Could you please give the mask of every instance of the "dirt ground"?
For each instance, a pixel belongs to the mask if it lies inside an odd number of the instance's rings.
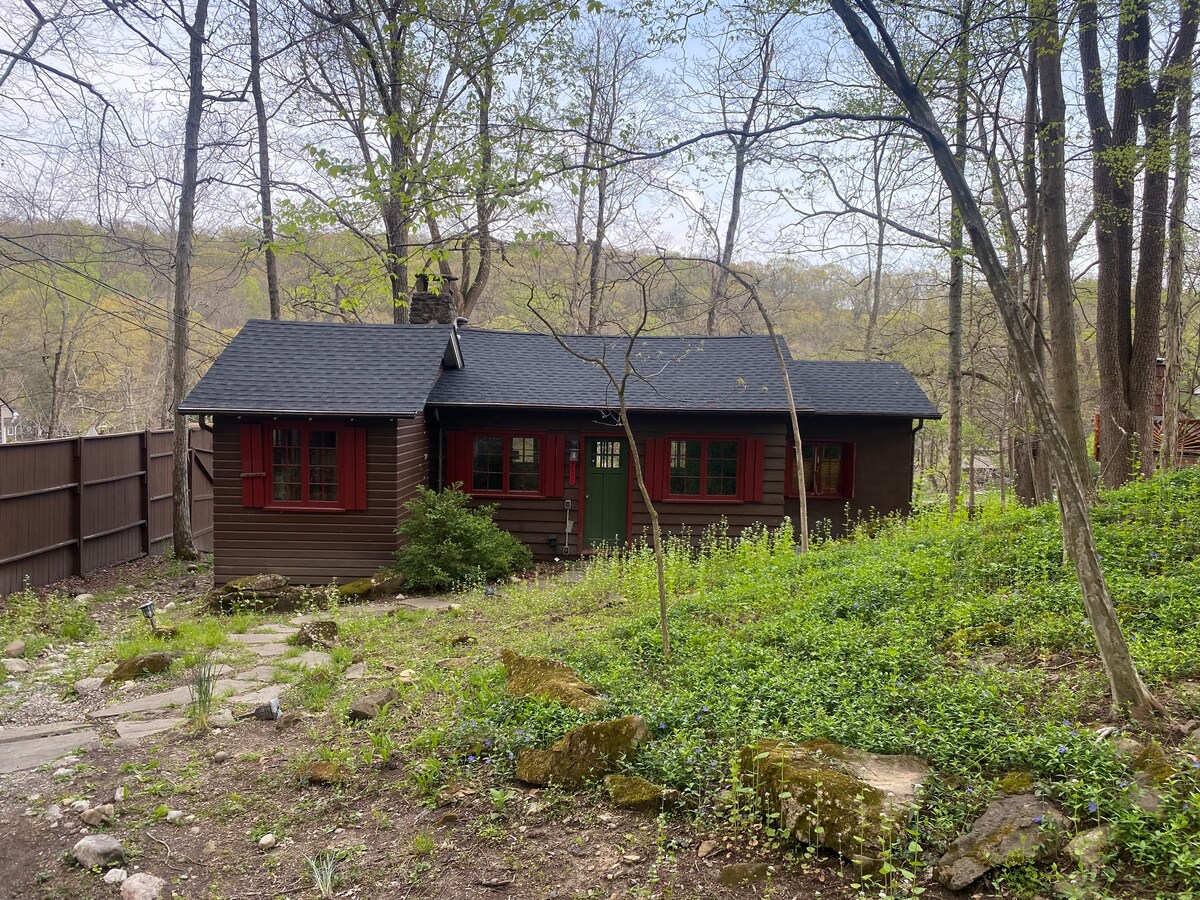
[[[699,832],[686,815],[661,820],[608,808],[595,792],[568,794],[482,780],[445,786],[435,802],[420,802],[403,781],[403,766],[359,765],[339,786],[304,784],[297,780],[295,761],[321,740],[321,714],[314,713],[288,728],[252,719],[199,735],[182,728],[124,747],[104,725],[103,746],[79,755],[73,766],[59,761],[34,770],[0,776],[0,898],[116,898],[121,890],[75,864],[69,851],[84,834],[108,831],[126,846],[128,873],[149,872],[169,881],[168,895],[186,898],[320,897],[308,860],[336,853],[337,884],[327,896],[350,898],[716,898],[728,897],[843,898],[859,896],[854,870],[833,858],[761,852],[753,836]],[[126,585],[120,596],[100,601],[92,610],[102,632],[145,602],[190,604],[210,586],[207,575],[169,572],[164,561],[144,560],[55,586],[68,592],[101,594]],[[52,679],[32,679],[0,706],[0,728],[81,717],[93,708]],[[68,800],[87,799],[94,805],[111,802],[119,788],[125,788],[114,823],[88,828],[68,807]],[[720,884],[722,869],[734,862],[760,862],[770,867],[766,882],[734,887]],[[720,849],[701,860],[697,848],[714,838]],[[183,812],[183,821],[169,825],[163,817],[167,809]],[[268,832],[276,837],[275,847],[261,850],[258,841]],[[62,807],[62,818],[51,822],[45,812],[54,803]],[[951,897],[930,884],[924,897]],[[173,686],[159,677],[154,690]]]

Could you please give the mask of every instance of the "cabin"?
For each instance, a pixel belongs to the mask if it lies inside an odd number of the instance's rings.
[[[695,536],[723,521],[733,535],[758,522],[773,527],[799,512],[799,489],[788,461],[793,448],[786,391],[773,344],[767,336],[667,337],[562,336],[493,330],[439,322],[405,325],[249,321],[178,408],[213,431],[215,583],[263,572],[281,573],[300,585],[362,578],[393,562],[398,543],[396,528],[418,486],[461,486],[477,502],[496,506],[495,522],[530,546],[537,560],[571,557],[642,539],[649,527],[647,511],[635,484],[631,448],[618,418],[619,396],[598,360],[620,377],[630,370],[625,393],[636,449],[664,530]],[[898,363],[787,361],[799,418],[810,519],[827,521],[836,533],[861,516],[908,512],[912,492],[914,435],[923,420],[940,416],[909,373]]]

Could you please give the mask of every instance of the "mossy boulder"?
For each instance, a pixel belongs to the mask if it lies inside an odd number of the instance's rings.
[[[300,766],[297,771],[297,779],[302,782],[315,785],[335,785],[340,784],[346,780],[347,774],[345,767],[334,761],[316,761]]]
[[[161,673],[168,670],[178,655],[170,652],[154,652],[146,654],[142,654],[120,662],[104,680],[104,684],[127,681],[148,675]]]
[[[676,807],[680,801],[679,791],[665,788],[639,776],[631,776],[615,774],[604,777],[604,786],[613,805],[619,808],[634,811],[656,813]]]
[[[990,645],[998,645],[1007,643],[1009,628],[1001,622],[989,622],[980,625],[965,627],[957,630],[948,635],[943,644],[943,650],[960,650],[968,648]]]
[[[237,578],[228,582],[222,587],[222,591],[227,594],[244,593],[273,592],[289,586],[287,577],[276,574],[265,573],[256,575]]]
[[[619,719],[589,723],[571,731],[547,750],[525,749],[518,755],[516,771],[517,780],[536,785],[553,784],[564,787],[580,787],[590,780],[611,772],[620,763],[635,756],[640,747],[651,737],[644,720],[639,716],[628,716]]]
[[[917,793],[930,771],[928,764],[915,756],[874,754],[821,739],[795,745],[767,739],[741,749],[740,766],[744,781],[757,789],[763,801],[780,815],[780,825],[797,840],[810,845],[826,847],[869,868],[907,827],[916,804]]]
[[[357,579],[338,586],[337,591],[340,600],[346,601],[361,602],[395,594],[400,591],[403,583],[403,576],[397,573],[382,571],[370,577]]]
[[[295,643],[300,646],[315,646],[327,648],[333,647],[337,640],[340,628],[335,620],[315,620],[302,623],[294,639]]]
[[[1030,793],[1034,788],[1035,778],[1032,772],[1021,770],[1007,773],[999,779],[998,789],[1005,794],[1013,795]]]
[[[956,839],[939,862],[934,873],[940,883],[951,890],[963,890],[994,867],[1036,863],[1055,855],[1061,847],[1068,821],[1056,808],[1031,793],[1002,797],[992,802],[970,830]]]
[[[535,697],[551,701],[585,713],[592,713],[599,709],[603,702],[596,688],[581,681],[573,669],[560,661],[537,657],[526,657],[504,648],[499,654],[507,673],[506,690],[519,697]]]
[[[1065,846],[1065,854],[1081,868],[1090,871],[1098,870],[1102,866],[1105,856],[1110,853],[1114,845],[1113,829],[1106,824],[1076,834]]]

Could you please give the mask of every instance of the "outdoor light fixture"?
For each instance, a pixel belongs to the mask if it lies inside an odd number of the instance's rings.
[[[576,485],[578,464],[580,456],[580,449],[578,440],[568,440],[566,444],[566,454],[569,465],[568,484],[572,487]]]
[[[153,600],[150,600],[138,607],[140,612],[154,630],[158,630],[155,621],[155,606]]]

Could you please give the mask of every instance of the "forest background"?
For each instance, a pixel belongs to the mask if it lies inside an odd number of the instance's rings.
[[[20,413],[15,435],[28,438],[170,426],[178,324],[189,340],[182,378],[190,385],[249,317],[404,322],[416,275],[428,272],[474,326],[622,333],[646,315],[648,333],[731,334],[765,329],[750,283],[796,357],[903,361],[950,416],[920,432],[918,464],[925,490],[956,488],[962,463],[1002,477],[1030,499],[1048,496],[1037,475],[1037,443],[1000,317],[942,181],[896,99],[869,74],[841,24],[823,4],[632,4],[618,7],[495,0],[300,0],[189,0],[178,3],[0,0],[0,398]],[[1064,412],[1087,435],[1101,398],[1104,240],[1126,226],[1133,260],[1150,262],[1128,322],[1152,324],[1154,354],[1169,357],[1168,387],[1184,417],[1196,416],[1200,373],[1200,242],[1188,216],[1196,4],[952,0],[934,5],[882,4],[882,16],[944,126],[1001,248],[1047,371],[1062,359],[1077,373],[1079,405]],[[1056,53],[1062,80],[1061,199],[1067,218],[1071,353],[1050,324],[1044,218],[1056,208],[1046,136],[1055,121],[1038,74],[1048,53]],[[1155,91],[1131,111],[1122,109],[1121,66],[1134,65]],[[1130,197],[1116,209],[1097,177],[1107,170],[1129,181]],[[1096,94],[1115,97],[1109,145],[1098,141]],[[1143,225],[1162,214],[1157,266]],[[1109,480],[1118,482],[1142,467],[1137,460]]]

